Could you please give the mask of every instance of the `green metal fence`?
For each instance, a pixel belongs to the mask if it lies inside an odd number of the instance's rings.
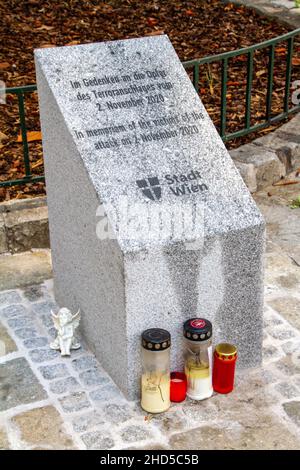
[[[27,131],[25,109],[25,98],[26,94],[31,93],[36,91],[37,89],[36,85],[30,85],[28,86],[11,88],[7,88],[1,91],[7,95],[10,94],[14,94],[17,96],[18,102],[21,136],[22,136],[23,152],[24,163],[25,171],[25,176],[22,178],[13,180],[5,181],[0,181],[0,187],[17,185],[27,183],[40,182],[45,180],[44,176],[36,176],[32,175],[27,136]]]
[[[300,35],[300,28],[271,40],[245,48],[225,53],[194,60],[183,62],[183,65],[187,71],[192,71],[193,75],[192,79],[195,89],[199,93],[200,66],[216,62],[221,64],[221,98],[220,121],[220,134],[224,142],[255,132],[287,118],[290,114],[300,111],[300,104],[290,107],[292,64],[295,38]],[[228,68],[229,60],[236,57],[247,55],[247,74],[245,100],[245,107],[244,128],[235,132],[226,134],[227,114],[227,96]],[[266,96],[266,106],[265,119],[260,123],[255,125],[251,125],[251,106],[254,58],[255,51],[267,49],[268,55],[268,74]],[[0,182],[0,186],[9,186],[44,181],[44,176],[32,176],[27,137],[26,119],[25,112],[25,98],[26,94],[34,92],[38,89],[35,85],[20,87],[1,90],[7,94],[16,94],[18,99],[20,124],[23,146],[23,152],[25,171],[25,176],[20,179],[5,181]],[[283,42],[287,44],[287,51],[285,65],[285,80],[283,106],[283,112],[272,117],[272,100],[274,76],[274,71],[275,51],[276,45]]]
[[[286,118],[291,114],[300,110],[300,104],[292,107],[289,106],[292,69],[292,62],[295,38],[300,35],[300,28],[271,40],[269,40],[252,46],[221,54],[185,62],[183,64],[186,70],[193,69],[193,82],[197,92],[199,92],[199,70],[202,65],[220,61],[222,78],[221,89],[220,132],[223,141],[228,141],[262,129]],[[233,133],[226,134],[227,91],[228,71],[228,63],[230,59],[243,55],[247,55],[247,79],[245,101],[246,103],[245,110],[244,128]],[[251,126],[251,105],[253,74],[253,64],[255,51],[267,49],[268,53],[268,75],[266,99],[266,110],[264,122]],[[285,75],[285,88],[283,108],[283,112],[275,116],[271,116],[274,73],[274,69],[275,51],[276,45],[283,42],[287,42],[287,49]]]

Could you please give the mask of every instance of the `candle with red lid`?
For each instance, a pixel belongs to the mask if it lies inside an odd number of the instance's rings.
[[[237,350],[235,346],[231,344],[227,343],[221,343],[216,346],[214,353],[213,378],[213,387],[214,391],[223,394],[227,394],[231,392],[234,388],[234,384],[235,366],[237,358]]]

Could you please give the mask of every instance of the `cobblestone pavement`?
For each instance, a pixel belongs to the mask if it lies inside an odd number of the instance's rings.
[[[235,392],[227,396],[216,395],[203,402],[188,400],[182,404],[174,405],[164,414],[147,417],[136,402],[129,402],[125,399],[94,357],[85,346],[80,350],[74,351],[71,358],[63,358],[55,351],[49,349],[49,342],[54,333],[50,318],[50,308],[57,308],[53,300],[51,279],[41,284],[0,292],[0,448],[29,449],[77,448],[82,449],[171,449],[300,449],[300,290],[300,209],[289,209],[290,201],[300,194],[300,184],[294,185],[273,187],[254,195],[268,222],[268,234],[266,256],[264,354],[263,366],[259,369],[240,371],[237,375]]]

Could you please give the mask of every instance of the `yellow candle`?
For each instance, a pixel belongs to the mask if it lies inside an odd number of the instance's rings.
[[[170,378],[168,374],[163,374],[158,372],[150,373],[147,372],[142,375],[141,383],[142,393],[141,405],[144,410],[150,413],[158,413],[166,411],[170,406]]]

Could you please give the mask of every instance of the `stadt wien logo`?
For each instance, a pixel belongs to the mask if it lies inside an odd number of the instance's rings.
[[[192,170],[188,173],[182,174],[167,174],[159,178],[156,176],[147,177],[142,179],[136,180],[137,187],[141,190],[143,195],[148,199],[155,201],[161,200],[162,196],[162,191],[171,193],[177,197],[186,196],[196,193],[207,191],[208,189],[207,185],[201,181],[202,179],[200,172],[197,170]]]
[[[149,178],[138,180],[136,181],[138,188],[140,188],[141,189],[143,194],[149,199],[153,201],[162,199],[161,198],[161,190],[160,183],[158,177],[147,177]]]

